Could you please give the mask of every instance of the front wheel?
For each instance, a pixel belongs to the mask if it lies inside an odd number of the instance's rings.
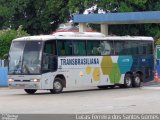
[[[32,89],[24,89],[25,92],[29,94],[33,94],[38,90]]]
[[[60,78],[56,78],[54,81],[53,85],[53,89],[50,89],[50,92],[53,94],[57,94],[62,92],[63,91],[63,87],[62,80]]]

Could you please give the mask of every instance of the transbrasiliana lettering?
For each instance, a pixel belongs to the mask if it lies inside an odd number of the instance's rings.
[[[99,59],[97,58],[75,58],[71,59],[60,59],[61,63],[61,65],[94,65],[99,64]]]

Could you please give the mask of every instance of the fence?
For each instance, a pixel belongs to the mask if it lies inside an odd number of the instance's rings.
[[[8,85],[8,72],[7,61],[5,60],[0,60],[0,87],[7,87]]]

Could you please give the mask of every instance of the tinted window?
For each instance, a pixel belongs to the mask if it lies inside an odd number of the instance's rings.
[[[45,42],[43,54],[42,67],[42,72],[47,72],[56,70],[57,69],[56,65],[57,67],[57,59],[55,55],[56,55],[56,41],[49,41]]]
[[[47,41],[46,43],[45,41],[44,53],[46,53],[56,55],[56,41]]]
[[[100,55],[101,54],[100,47],[100,41],[87,41],[87,54],[90,55]]]
[[[85,42],[87,41],[73,41],[73,55],[86,55],[86,49]]]
[[[153,54],[153,43],[151,42],[147,42],[146,45],[147,43],[146,48],[146,53],[149,54]]]
[[[138,42],[136,41],[125,41],[125,45],[127,54],[130,55],[134,55],[138,54]]]
[[[146,44],[147,46],[146,42],[142,41],[139,41],[138,46],[138,53],[141,54],[146,54],[146,46],[147,48]]]
[[[100,49],[101,55],[109,55],[113,54],[113,41],[101,41],[100,45]]]
[[[153,51],[152,42],[142,41],[138,40],[140,41],[131,41],[127,40],[129,41],[116,41],[114,42],[115,50],[115,54],[120,55],[136,55],[140,54],[138,55],[147,54],[152,54]]]
[[[57,46],[58,50],[58,55],[67,56],[72,55],[72,41],[68,40],[60,40],[56,43],[58,43],[58,48]]]
[[[118,55],[123,55],[127,54],[126,48],[127,49],[125,45],[125,41],[115,41],[114,44],[115,50],[115,54]]]

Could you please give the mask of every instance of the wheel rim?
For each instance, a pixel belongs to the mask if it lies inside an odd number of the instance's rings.
[[[54,81],[54,89],[58,91],[61,90],[62,86],[60,82],[56,81],[55,83]]]
[[[140,78],[138,77],[135,78],[135,83],[138,84],[140,83]]]
[[[131,78],[127,77],[126,80],[126,85],[129,86],[131,85]]]

